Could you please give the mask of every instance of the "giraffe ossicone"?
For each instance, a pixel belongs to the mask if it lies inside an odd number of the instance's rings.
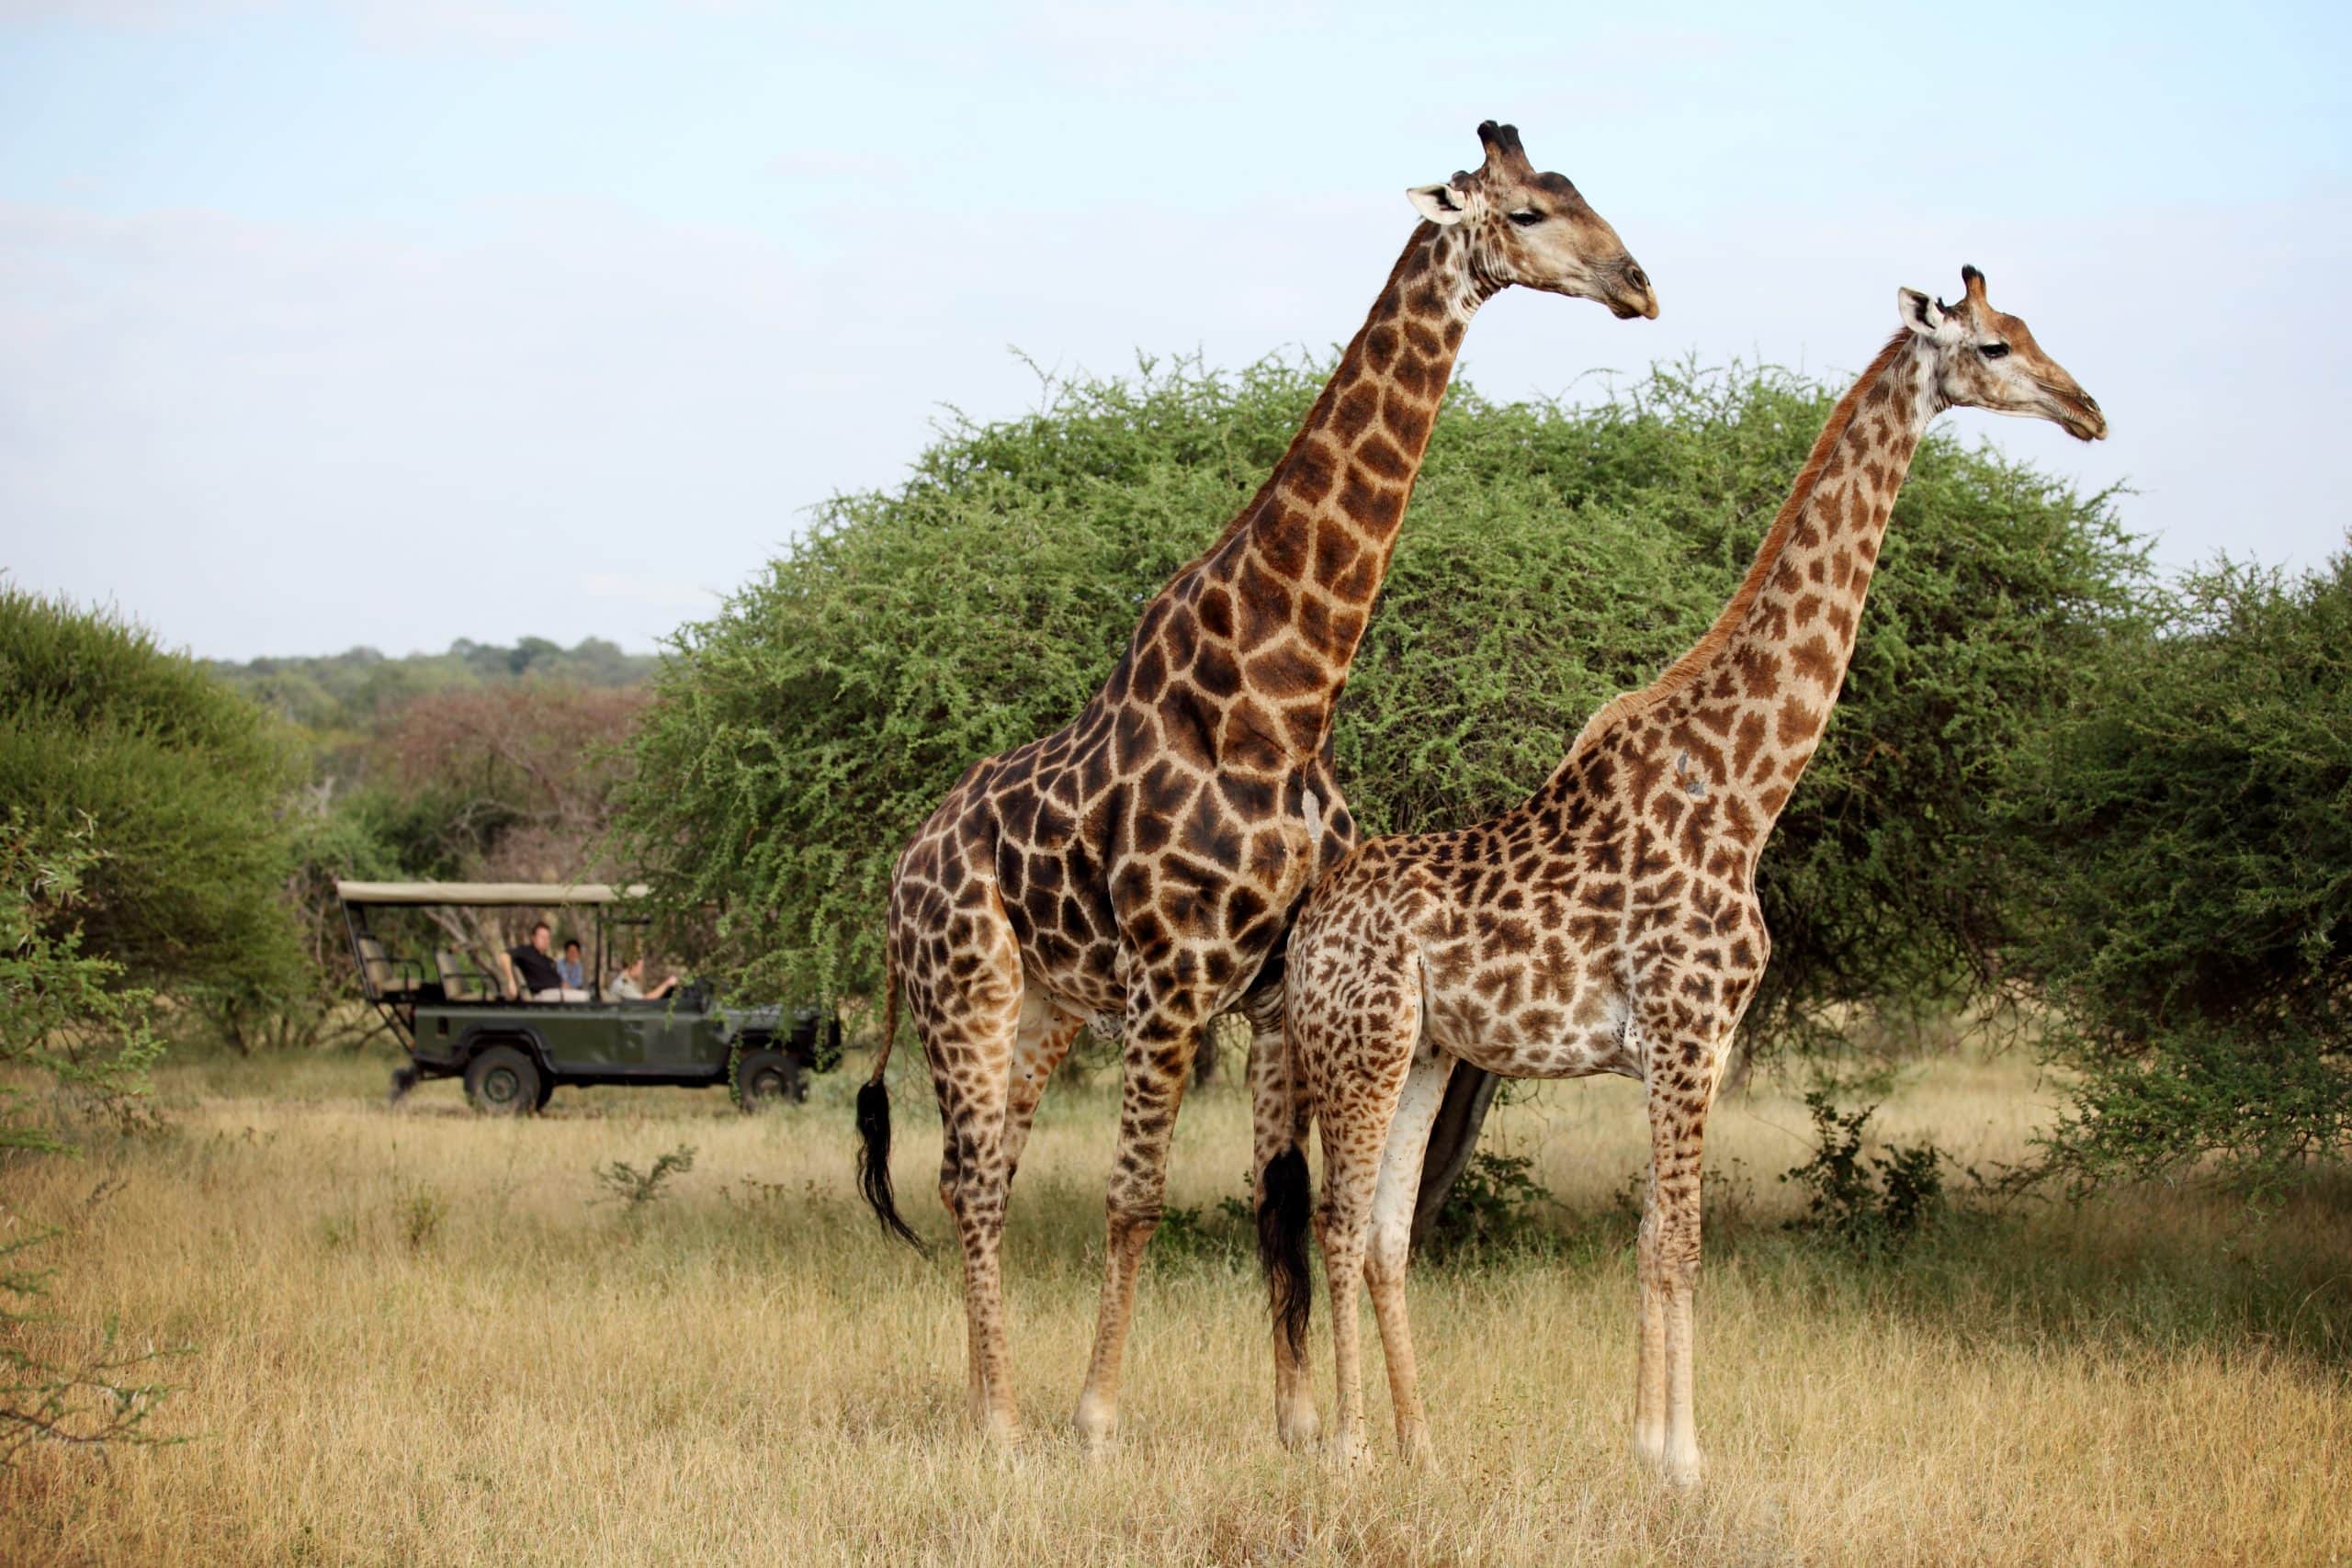
[[[1826,728],[1849,662],[1883,532],[1912,457],[1931,418],[1952,405],[2050,419],[2086,441],[2105,435],[2104,413],[2015,317],[1995,311],[1973,266],[1957,307],[1903,290],[1900,330],[1835,409],[1737,592],[1703,638],[1652,684],[1603,705],[1535,795],[1502,817],[1453,832],[1370,840],[1318,883],[1294,928],[1287,959],[1284,1059],[1253,1070],[1261,1242],[1274,1306],[1278,1432],[1291,1442],[1314,1424],[1304,1400],[1307,1289],[1305,1137],[1320,1122],[1326,1189],[1315,1219],[1329,1276],[1339,1395],[1337,1451],[1348,1459],[1366,1452],[1357,1299],[1368,1286],[1385,1350],[1400,1450],[1417,1460],[1430,1450],[1403,1294],[1414,1201],[1430,1124],[1456,1061],[1510,1077],[1566,1077],[1612,1072],[1645,1082],[1652,1155],[1639,1238],[1635,1447],[1677,1481],[1695,1480],[1701,1468],[1691,1399],[1703,1126],[1738,1024],[1770,953],[1753,880],[1760,850]]]
[[[1220,1012],[1243,1010],[1266,1056],[1280,1025],[1279,945],[1311,882],[1354,842],[1354,825],[1331,773],[1331,716],[1383,578],[1437,410],[1471,318],[1481,302],[1512,284],[1598,300],[1622,318],[1656,315],[1655,292],[1620,239],[1565,177],[1532,168],[1512,127],[1485,123],[1481,168],[1411,193],[1423,214],[1363,324],[1274,471],[1216,540],[1152,600],[1110,679],[1068,727],[974,765],[915,834],[893,869],[883,1048],[859,1104],[862,1190],[885,1224],[911,1240],[888,1181],[888,1102],[882,1077],[901,997],[925,1046],[944,1125],[940,1194],[954,1219],[964,1262],[972,1414],[1005,1438],[1016,1430],[999,1257],[1006,1199],[1040,1094],[1087,1018],[1117,1013],[1124,1075],[1117,1161],[1110,1182],[1105,1275],[1098,1328],[1076,1421],[1091,1440],[1111,1434],[1139,1258],[1160,1213],[1168,1145],[1200,1032]]]

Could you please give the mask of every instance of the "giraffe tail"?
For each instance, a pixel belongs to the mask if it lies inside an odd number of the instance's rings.
[[[893,1235],[926,1256],[929,1250],[897,1209],[889,1168],[892,1132],[889,1096],[884,1075],[898,1029],[899,994],[895,959],[886,942],[882,1037],[872,1075],[856,1094],[855,1118],[858,1138],[857,1187],[886,1234]]]
[[[1312,1203],[1308,1169],[1303,1145],[1307,1116],[1296,1092],[1286,1032],[1278,1000],[1271,1031],[1261,1021],[1252,1064],[1253,1122],[1260,1132],[1261,1156],[1257,1217],[1259,1258],[1267,1280],[1273,1319],[1294,1359],[1303,1355],[1310,1319],[1312,1291],[1308,1249]]]

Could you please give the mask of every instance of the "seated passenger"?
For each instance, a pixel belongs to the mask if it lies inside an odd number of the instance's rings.
[[[509,949],[505,956],[521,995],[533,1001],[587,1001],[585,990],[565,987],[562,975],[548,953],[552,930],[545,920],[535,924],[528,943]]]
[[[679,984],[677,976],[667,976],[649,992],[643,986],[644,960],[641,956],[633,960],[616,976],[611,986],[611,994],[618,1000],[658,1000],[667,996]]]
[[[568,939],[563,945],[562,955],[557,965],[564,987],[576,989],[584,988],[585,983],[582,943],[576,939]]]

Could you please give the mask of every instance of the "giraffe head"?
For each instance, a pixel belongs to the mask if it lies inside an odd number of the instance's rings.
[[[1964,299],[1957,305],[1947,305],[1917,290],[1903,288],[1898,295],[1903,325],[1932,346],[1939,393],[1946,405],[1975,407],[2000,413],[2052,420],[2081,441],[2104,438],[2108,424],[2098,404],[2064,369],[2042,351],[2021,319],[1994,310],[1986,299],[1984,275],[1973,266],[1963,266]]]
[[[1658,316],[1657,300],[1649,280],[1611,225],[1592,209],[1566,177],[1532,166],[1514,127],[1487,120],[1477,129],[1487,156],[1477,172],[1457,172],[1448,183],[1413,188],[1408,194],[1417,209],[1433,224],[1458,228],[1469,241],[1474,267],[1498,285],[1512,284],[1594,299],[1623,319]]]

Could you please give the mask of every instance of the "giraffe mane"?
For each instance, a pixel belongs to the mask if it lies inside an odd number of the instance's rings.
[[[1864,394],[1908,346],[1912,333],[1898,329],[1833,409],[1783,504],[1759,545],[1755,559],[1732,598],[1699,641],[1647,686],[1616,695],[1594,713],[1568,749],[1571,756],[1609,726],[1645,711],[1687,687],[1705,671],[1730,641],[1772,572],[1791,534],[1808,505],[1830,456],[1852,423]]]

